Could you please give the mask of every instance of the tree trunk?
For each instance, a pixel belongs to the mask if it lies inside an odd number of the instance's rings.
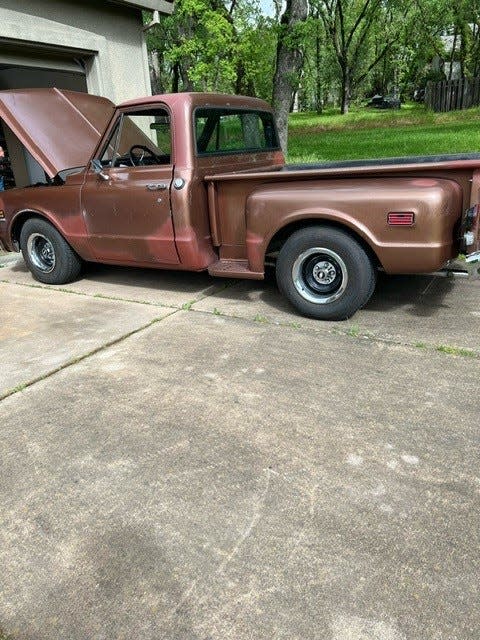
[[[275,110],[276,120],[281,146],[285,153],[287,149],[288,127],[288,116],[293,97],[299,86],[300,75],[303,64],[303,56],[301,48],[292,35],[292,31],[297,24],[306,20],[308,13],[308,5],[307,0],[287,0],[286,7],[281,19],[276,61],[272,102]]]
[[[455,27],[454,37],[450,58],[450,64],[448,78],[449,81],[452,80],[453,72],[453,67],[456,50],[457,40],[457,28]]]
[[[342,75],[341,98],[341,113],[345,115],[349,113],[350,88],[350,77],[349,70],[345,68],[346,69],[342,69]]]
[[[163,93],[161,83],[160,63],[160,59],[159,53],[156,49],[148,53],[149,61],[149,65],[150,77],[152,93],[154,95]]]
[[[315,42],[316,46],[315,51],[316,82],[315,83],[315,108],[317,114],[321,114],[323,109],[322,100],[322,76],[321,72],[322,62],[321,47],[320,28],[320,24],[319,20],[318,15],[315,17],[317,21],[316,29]]]
[[[235,91],[235,95],[244,95],[253,97],[257,97],[256,96],[255,88],[251,78],[246,79],[246,72],[244,64],[241,60],[237,66],[236,72]]]
[[[172,74],[172,85],[171,89],[172,93],[178,93],[179,91],[180,74],[179,63],[175,62],[173,66]]]
[[[188,92],[192,92],[196,90],[191,80],[188,75],[189,60],[187,59],[183,61],[183,64],[179,64],[179,69],[183,87],[181,91]]]

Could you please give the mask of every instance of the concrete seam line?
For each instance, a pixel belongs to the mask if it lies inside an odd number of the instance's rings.
[[[11,281],[0,279],[0,283],[7,284],[29,288],[33,288],[50,291],[55,291],[60,293],[71,294],[86,297],[113,301],[126,302],[130,303],[171,309],[180,310],[180,307],[173,305],[131,299],[101,294],[90,294],[83,292],[76,291],[64,288],[58,288],[52,285],[32,284],[23,283],[15,281]]]
[[[33,283],[31,284],[0,279],[0,283],[8,284],[30,288],[35,288],[44,290],[53,291],[92,298],[131,303],[179,310],[183,308],[186,304],[190,304],[190,301],[185,302],[178,305],[145,301],[115,296],[109,296],[105,294],[91,294],[62,287]],[[211,285],[200,292],[196,298],[191,301],[191,305],[204,300],[204,299],[231,287],[235,284],[236,281],[230,280],[219,288],[215,285]]]
[[[148,328],[172,316],[181,311],[181,309],[176,309],[166,315],[152,320],[146,324],[133,330],[97,347],[86,353],[71,359],[55,368],[25,383],[22,383],[0,395],[0,402],[11,396],[24,390],[32,386],[37,383],[42,381],[71,366],[83,361],[96,354],[120,343],[132,336],[139,333]]]
[[[226,280],[221,286],[214,284],[210,285],[201,291],[198,296],[193,302],[194,304],[203,300],[206,298],[226,290],[227,289],[232,287],[236,284],[243,281],[239,280]]]
[[[310,328],[295,322],[271,320],[262,316],[261,320],[219,312],[197,309],[193,306],[185,310],[199,314],[212,315],[232,320],[237,320],[245,323],[254,324],[262,324],[268,326],[275,326],[283,328],[299,330],[305,333],[319,333],[325,335],[340,335],[344,337],[361,341],[365,341],[392,346],[401,346],[416,351],[420,351],[440,353],[443,355],[461,357],[477,360],[480,359],[480,352],[472,349],[439,344],[419,344],[375,336],[370,333],[352,333],[350,329],[335,329]]]

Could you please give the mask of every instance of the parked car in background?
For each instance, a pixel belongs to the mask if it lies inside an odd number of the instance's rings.
[[[367,104],[368,107],[372,107],[378,109],[401,109],[401,103],[400,99],[393,96],[385,96],[377,94],[378,95],[373,96]]]

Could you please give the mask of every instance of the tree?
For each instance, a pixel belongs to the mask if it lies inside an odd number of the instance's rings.
[[[459,0],[453,4],[451,8],[452,12],[454,36],[458,49],[454,45],[451,56],[459,62],[461,76],[469,78],[477,76],[480,70],[479,52],[480,50],[480,0]]]
[[[324,25],[325,32],[333,48],[340,71],[341,87],[341,110],[343,114],[348,113],[351,94],[354,88],[362,83],[376,66],[382,61],[398,38],[398,31],[403,28],[402,22],[395,11],[400,5],[403,15],[408,11],[408,0],[403,8],[401,3],[385,0],[313,0],[316,5],[320,17]],[[383,35],[383,44],[372,57],[371,39],[375,30],[379,30]]]
[[[173,16],[163,17],[158,25],[147,33],[147,44],[149,52],[153,91],[160,93],[168,91],[214,91],[242,93],[261,96],[269,100],[271,96],[276,38],[273,21],[261,15],[257,0],[176,0]]]
[[[281,17],[278,36],[275,71],[273,86],[272,102],[275,110],[277,126],[282,148],[286,152],[288,132],[288,117],[294,96],[298,89],[303,62],[303,32],[302,28],[308,16],[308,0],[287,0],[285,10]]]

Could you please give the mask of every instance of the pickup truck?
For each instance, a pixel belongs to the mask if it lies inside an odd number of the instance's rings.
[[[348,318],[367,303],[374,290],[378,269],[390,274],[411,274],[437,271],[462,251],[470,261],[480,260],[480,154],[337,162],[314,165],[287,165],[279,143],[271,107],[263,101],[247,97],[196,93],[169,94],[137,99],[115,106],[105,98],[55,89],[0,91],[0,117],[44,170],[45,178],[40,184],[0,192],[0,242],[9,251],[21,251],[33,277],[43,283],[64,284],[79,277],[84,262],[197,271],[207,270],[214,277],[263,279],[266,265],[274,265],[279,289],[301,314],[320,319],[337,320]]]

